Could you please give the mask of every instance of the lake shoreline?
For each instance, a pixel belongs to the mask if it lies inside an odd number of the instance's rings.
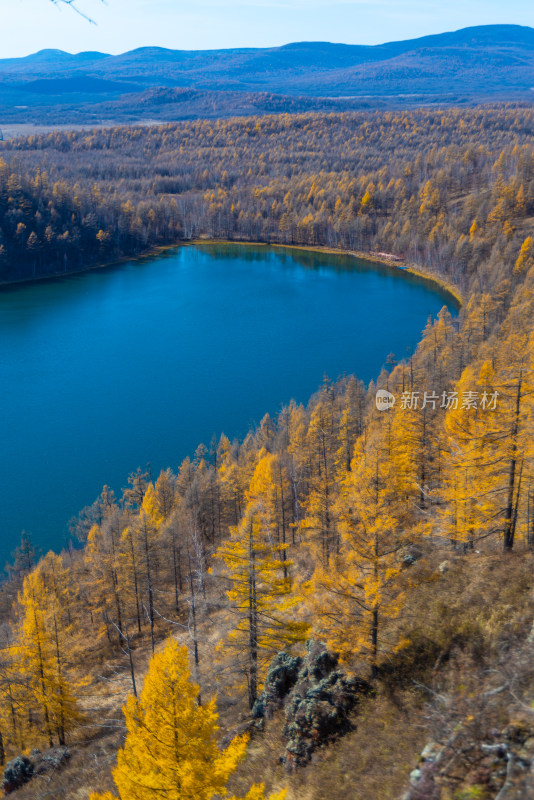
[[[306,405],[326,374],[334,379],[355,374],[366,385],[375,379],[393,351],[399,359],[415,350],[428,319],[435,319],[445,305],[456,320],[456,302],[433,283],[335,251],[234,243],[220,244],[205,241],[158,249],[158,255],[82,275],[76,279],[41,282],[2,292],[0,372],[3,386],[2,413],[5,425],[3,479],[7,501],[3,509],[5,558],[16,544],[20,530],[27,530],[42,549],[63,546],[66,525],[108,485],[119,494],[133,468],[151,463],[153,469],[177,469],[182,461],[224,431],[231,441],[245,438],[249,430],[255,430],[266,413],[274,417],[293,400]],[[24,493],[38,464],[44,466],[29,509],[24,506]]]
[[[12,280],[4,280],[0,281],[0,291],[5,288],[43,282],[49,280],[55,280],[72,276],[80,275],[85,273],[113,267],[130,262],[139,261],[155,258],[168,250],[174,249],[187,242],[181,242],[176,244],[164,245],[155,246],[139,254],[120,257],[109,261],[88,265],[75,270],[63,271]]]
[[[0,290],[11,287],[83,274],[87,272],[119,266],[128,262],[148,260],[154,258],[168,251],[184,246],[207,245],[239,245],[255,247],[267,247],[298,250],[310,252],[338,255],[350,256],[359,260],[387,267],[395,272],[402,271],[420,278],[430,285],[436,285],[451,297],[459,310],[464,305],[464,298],[456,285],[420,266],[402,260],[394,261],[384,257],[382,258],[371,252],[348,250],[318,245],[293,245],[255,241],[235,240],[208,238],[197,238],[189,240],[185,240],[172,244],[155,246],[140,254],[121,257],[110,261],[86,266],[76,270],[65,272],[60,272],[8,281],[0,281]]]
[[[348,256],[370,263],[387,267],[396,272],[400,271],[421,278],[430,285],[436,285],[450,296],[459,310],[463,306],[465,301],[461,292],[456,285],[420,266],[406,261],[402,259],[393,261],[386,257],[382,258],[371,252],[348,250],[340,248],[334,248],[318,245],[293,245],[250,241],[204,238],[198,238],[193,240],[183,241],[184,245],[192,246],[197,245],[242,245],[256,247],[268,247],[328,254]]]

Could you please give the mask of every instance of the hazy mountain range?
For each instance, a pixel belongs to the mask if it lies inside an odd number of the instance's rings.
[[[534,28],[496,25],[471,28],[412,40],[370,46],[309,42],[292,43],[278,48],[187,51],[148,47],[117,55],[88,52],[73,55],[59,50],[44,50],[24,58],[0,59],[0,122],[24,121],[59,122],[90,122],[115,119],[177,119],[247,113],[376,107],[438,103],[465,103],[492,100],[534,100]]]

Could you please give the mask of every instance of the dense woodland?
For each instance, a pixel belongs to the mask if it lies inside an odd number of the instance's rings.
[[[81,547],[39,558],[25,536],[1,590],[0,728],[3,760],[33,749],[69,744],[75,756],[55,782],[55,797],[134,798],[209,798],[229,792],[259,800],[270,790],[292,798],[395,798],[405,789],[421,748],[430,740],[440,749],[427,791],[409,798],[494,798],[508,780],[516,784],[517,736],[500,732],[521,728],[521,743],[532,740],[534,577],[534,249],[534,153],[531,110],[505,107],[459,111],[288,117],[54,135],[14,142],[4,149],[2,223],[6,277],[37,273],[64,263],[66,270],[185,236],[209,235],[392,251],[456,282],[467,299],[457,321],[445,309],[430,323],[410,360],[392,364],[367,388],[355,376],[324,382],[306,407],[293,403],[236,442],[223,435],[156,479],[137,469],[120,497],[107,489],[73,521],[72,532]],[[251,725],[271,661],[281,651],[302,654],[307,640],[321,641],[340,657],[345,674],[361,676],[372,687],[346,736],[304,765],[285,770],[279,762],[283,723],[277,713],[262,726]],[[398,401],[385,413],[375,406],[376,389],[391,391]],[[216,693],[224,742],[216,750]],[[190,747],[200,729],[206,750]],[[119,710],[125,696],[126,736]]]
[[[498,106],[463,110],[423,110],[406,112],[286,115],[216,121],[200,121],[151,127],[102,129],[89,132],[55,133],[12,140],[3,144],[0,190],[1,270],[5,281],[71,270],[144,251],[150,247],[203,236],[293,244],[317,244],[359,251],[387,250],[453,278],[463,288],[489,289],[503,261],[515,260],[524,239],[525,221],[534,210],[534,187],[531,107]]]

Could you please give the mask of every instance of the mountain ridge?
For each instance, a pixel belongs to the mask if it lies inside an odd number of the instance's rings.
[[[397,40],[371,45],[365,45],[340,42],[331,42],[327,40],[302,40],[290,42],[280,46],[258,47],[217,48],[199,49],[192,50],[168,48],[160,46],[143,46],[117,54],[104,53],[99,51],[81,51],[77,53],[72,53],[56,48],[45,48],[25,56],[0,59],[0,68],[3,62],[23,61],[40,56],[53,55],[75,57],[95,56],[101,58],[119,58],[123,56],[150,50],[171,53],[195,54],[230,53],[247,53],[264,51],[285,50],[293,48],[316,46],[322,46],[339,47],[365,50],[369,52],[379,50],[383,48],[400,48],[407,50],[410,44],[437,43],[453,40],[457,41],[474,42],[468,36],[476,32],[479,37],[486,33],[490,40],[498,33],[521,33],[526,34],[524,38],[534,45],[534,28],[526,25],[495,25],[472,26],[437,34],[432,34],[405,40]]]
[[[113,114],[113,104],[120,106],[116,113],[123,114],[127,94],[138,107],[135,97],[150,89],[180,88],[206,92],[267,93],[293,98],[319,98],[343,100],[352,108],[355,97],[375,98],[376,102],[405,105],[409,96],[415,97],[412,104],[520,100],[531,102],[534,83],[534,28],[515,25],[491,25],[473,27],[406,40],[375,45],[357,45],[327,42],[292,42],[279,47],[196,50],[177,50],[152,46],[142,47],[116,55],[90,51],[73,54],[60,50],[48,49],[17,59],[0,59],[0,121],[27,120],[33,115],[64,117],[59,109],[74,103],[73,120],[102,115],[99,104],[106,103],[105,114]],[[235,113],[239,113],[240,102],[235,104]],[[54,97],[46,103],[44,97]],[[196,113],[193,107],[188,116]]]

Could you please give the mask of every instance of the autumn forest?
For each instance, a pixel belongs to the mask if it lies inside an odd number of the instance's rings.
[[[195,239],[221,239],[391,254],[456,291],[463,301],[458,320],[445,309],[427,325],[417,349],[405,360],[390,359],[368,387],[353,375],[325,381],[305,406],[292,402],[273,418],[268,415],[239,442],[222,436],[200,446],[177,468],[152,475],[134,465],[121,494],[105,487],[72,523],[73,547],[41,556],[24,535],[0,588],[0,756],[3,762],[38,751],[57,758],[15,796],[31,798],[35,781],[52,781],[53,797],[132,800],[148,798],[365,799],[495,798],[506,782],[530,792],[532,775],[516,765],[532,755],[534,571],[534,154],[532,106],[505,105],[365,113],[285,115],[45,134],[5,141],[0,152],[0,270],[5,283],[72,272]],[[376,407],[378,390],[397,399],[387,411]]]

